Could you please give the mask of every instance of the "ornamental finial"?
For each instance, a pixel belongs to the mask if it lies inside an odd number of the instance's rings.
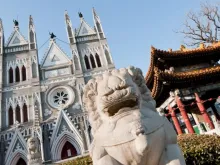
[[[83,18],[83,14],[80,12],[78,12],[79,17],[82,18]]]
[[[20,23],[16,20],[13,20],[15,26],[18,26],[19,24]]]
[[[54,39],[56,37],[53,32],[51,33],[49,33],[51,39]]]

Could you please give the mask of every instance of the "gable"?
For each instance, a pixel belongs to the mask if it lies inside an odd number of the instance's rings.
[[[27,149],[26,142],[23,137],[19,131],[20,130],[15,129],[17,130],[15,130],[16,132],[13,137],[10,144],[8,149],[6,153],[5,160],[9,160],[8,159],[11,155],[13,153],[18,150],[19,151],[25,151],[23,152],[27,153]]]
[[[14,30],[14,31],[9,38],[7,44],[6,43],[7,47],[13,46],[16,46],[28,44],[28,43],[18,30]]]
[[[60,49],[56,43],[52,42],[50,46],[43,59],[42,63],[42,67],[47,67],[57,65],[66,64],[71,62],[70,60],[64,52]]]
[[[15,144],[13,150],[12,148],[12,152],[16,152],[15,151],[20,149],[23,150],[24,150],[24,147],[18,138]]]
[[[80,26],[80,27],[78,31],[77,36],[81,36],[95,34],[95,32],[83,19]]]
[[[67,123],[64,119],[65,118],[62,118],[60,124],[60,125],[57,132],[56,136],[59,136],[62,132],[67,131],[71,131],[71,130]]]
[[[60,136],[58,135],[60,135],[65,132],[72,132],[75,136],[75,137],[78,141],[82,141],[82,138],[79,132],[67,115],[62,109],[59,113],[59,115],[57,119],[55,128],[52,134],[50,143],[52,147],[54,141]]]

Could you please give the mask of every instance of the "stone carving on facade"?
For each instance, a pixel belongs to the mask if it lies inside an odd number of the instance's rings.
[[[40,149],[40,145],[39,141],[37,137],[30,137],[27,142],[28,148],[28,165],[42,165],[42,162]]]
[[[76,79],[71,80],[68,84],[69,85],[73,87],[76,86]]]
[[[44,116],[46,117],[52,114],[52,111],[48,109],[45,109]]]
[[[76,103],[71,107],[74,109],[79,110],[81,107],[80,103],[76,102],[78,103]]]
[[[171,124],[166,118],[159,115],[155,107],[156,106],[155,102],[152,98],[149,90],[145,84],[144,78],[140,69],[132,67],[126,68],[128,69],[123,68],[119,70],[113,70],[95,78],[88,82],[84,89],[83,101],[88,112],[90,122],[92,129],[93,141],[90,147],[90,154],[93,160],[94,165],[128,165],[132,164],[139,165],[185,165],[184,157],[177,143],[177,136]]]

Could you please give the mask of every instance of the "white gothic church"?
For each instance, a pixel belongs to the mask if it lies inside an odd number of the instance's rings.
[[[14,29],[6,42],[5,39],[2,21],[0,19],[0,130],[0,165],[27,165],[30,163],[28,157],[29,152],[28,139],[35,136],[39,141],[39,151],[42,163],[53,163],[57,161],[84,154],[88,152],[88,146],[91,140],[90,132],[90,128],[85,110],[82,104],[82,89],[89,79],[108,70],[114,69],[114,65],[106,38],[101,23],[100,19],[95,10],[93,8],[93,13],[94,29],[86,22],[81,13],[79,13],[80,21],[80,27],[74,30],[67,12],[64,15],[68,39],[70,47],[72,53],[71,58],[66,55],[56,42],[56,37],[53,33],[51,35],[48,47],[40,64],[39,61],[35,27],[31,15],[29,20],[28,40],[20,32],[18,21],[14,20]]]

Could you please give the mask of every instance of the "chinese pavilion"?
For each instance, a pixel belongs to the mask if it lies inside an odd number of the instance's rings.
[[[187,49],[182,44],[179,51],[172,51],[172,49],[165,51],[151,47],[151,57],[150,66],[146,76],[146,83],[152,93],[153,98],[157,101],[157,109],[161,115],[165,115],[170,120],[178,134],[187,133],[196,133],[200,134],[207,133],[215,133],[219,134],[220,130],[219,124],[220,118],[220,66],[219,62],[220,58],[220,42],[218,42],[208,46],[201,44],[197,49]]]

